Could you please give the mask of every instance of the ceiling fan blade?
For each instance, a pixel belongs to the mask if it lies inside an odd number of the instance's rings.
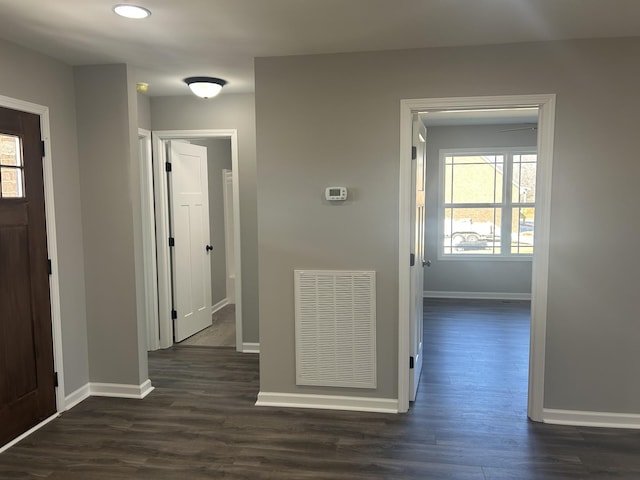
[[[533,131],[537,131],[537,126],[531,126],[527,127],[522,127],[510,129],[502,130],[499,131],[499,133],[507,132],[520,131],[530,130]]]

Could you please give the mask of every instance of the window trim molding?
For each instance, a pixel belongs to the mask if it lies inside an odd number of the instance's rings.
[[[454,253],[444,254],[444,223],[445,217],[444,213],[446,201],[444,197],[445,191],[444,187],[445,173],[444,162],[446,156],[465,155],[505,155],[505,172],[506,170],[507,157],[517,155],[538,154],[536,147],[526,146],[524,147],[491,147],[469,148],[441,148],[438,153],[438,221],[437,232],[438,236],[436,257],[438,261],[479,261],[483,262],[492,261],[525,261],[532,262],[533,254],[512,253],[486,254],[476,254],[472,253],[464,254]],[[470,205],[479,208],[494,208],[495,203],[478,203]],[[505,183],[503,183],[502,194],[503,199],[506,199]],[[511,209],[514,203],[519,204],[521,203],[510,201],[508,205]],[[452,207],[456,209],[465,207]],[[502,205],[507,205],[503,200]]]

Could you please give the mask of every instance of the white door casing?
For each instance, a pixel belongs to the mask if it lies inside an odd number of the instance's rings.
[[[419,119],[417,114],[413,117],[413,144],[411,177],[413,186],[411,190],[411,231],[410,235],[412,262],[411,270],[410,317],[410,355],[412,367],[410,367],[409,389],[410,401],[415,401],[422,371],[423,355],[423,292],[425,260],[424,256],[425,222],[425,193],[426,151],[425,145],[426,135],[426,128]]]
[[[228,304],[236,304],[235,293],[235,264],[234,259],[235,255],[234,250],[234,226],[233,203],[233,170],[223,169],[223,192],[224,214],[225,241],[226,265],[226,295]]]
[[[531,332],[530,337],[528,415],[534,421],[543,422],[544,381],[549,259],[550,215],[556,94],[535,94],[527,95],[406,99],[400,101],[399,211],[398,256],[399,265],[398,344],[398,412],[405,412],[409,409],[410,373],[408,358],[410,350],[410,267],[406,259],[410,253],[410,231],[411,171],[410,165],[406,160],[409,156],[412,143],[412,122],[414,113],[432,110],[454,110],[510,108],[528,106],[539,108],[538,131],[538,165],[536,185],[536,210],[535,251],[532,264]]]
[[[178,316],[174,320],[174,338],[177,343],[211,325],[211,278],[209,226],[207,158],[207,147],[172,141],[169,145],[169,159],[171,166],[169,176],[171,227],[174,244],[172,252],[173,288],[174,308]]]
[[[62,321],[60,287],[60,280],[58,266],[58,254],[54,197],[53,167],[50,128],[49,107],[5,96],[0,95],[0,106],[20,111],[38,114],[40,118],[41,138],[44,143],[43,172],[47,244],[48,257],[51,261],[51,273],[49,277],[53,341],[54,364],[58,377],[58,386],[56,390],[56,405],[58,413],[64,411],[66,405],[64,373],[62,327]],[[0,453],[24,437],[20,436],[8,444],[0,447]]]
[[[144,295],[147,315],[146,319],[147,325],[147,350],[151,351],[159,349],[159,327],[158,298],[156,238],[154,208],[153,171],[151,137],[151,131],[138,128],[140,181],[141,208],[144,273]]]
[[[170,235],[169,224],[169,194],[166,178],[165,163],[167,159],[167,145],[170,140],[180,139],[227,138],[231,141],[232,172],[239,172],[238,137],[237,129],[216,129],[214,130],[165,130],[152,132],[153,158],[153,179],[155,202],[155,221],[157,244],[158,321],[159,331],[159,348],[170,348],[173,344],[173,322],[171,318],[172,300],[171,283],[170,250],[168,239]],[[242,282],[240,212],[239,174],[234,174],[232,180],[233,212],[233,225],[235,288],[236,351],[244,352],[242,313]]]

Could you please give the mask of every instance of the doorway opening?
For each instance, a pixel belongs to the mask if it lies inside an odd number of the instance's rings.
[[[528,256],[532,265],[530,276],[531,299],[528,415],[532,420],[542,421],[548,258],[549,212],[555,95],[525,95],[519,96],[455,98],[403,100],[401,104],[400,181],[400,259],[409,258],[409,213],[412,208],[410,194],[411,172],[405,159],[411,157],[412,139],[412,118],[419,115],[427,128],[427,143],[429,143],[429,126],[455,125],[463,119],[465,123],[477,123],[496,126],[497,134],[512,138],[504,143],[523,141],[525,132],[529,134],[529,145],[518,145],[537,150],[537,168],[533,167],[535,171],[535,206],[525,199],[523,204],[519,189],[506,180],[496,187],[496,180],[508,176],[510,181],[516,165],[519,173],[530,166],[524,155],[532,152],[517,152],[521,156],[501,157],[504,161],[490,167],[485,160],[491,156],[484,151],[474,153],[483,161],[472,162],[473,152],[461,150],[457,152],[460,167],[454,166],[454,153],[448,154],[449,164],[443,164],[438,177],[427,182],[437,188],[442,187],[455,173],[459,174],[467,170],[477,170],[474,185],[478,184],[478,172],[493,172],[494,191],[497,195],[492,201],[485,199],[476,204],[462,197],[426,207],[435,213],[426,224],[436,242],[436,249],[429,254],[454,266],[454,261],[466,261],[473,257],[486,257],[490,252],[494,257],[513,261],[518,256],[522,259]],[[399,302],[399,412],[409,409],[411,368],[406,358],[412,356],[412,333],[417,329],[415,323],[423,319],[412,318],[408,306],[413,300]],[[400,297],[409,299],[413,281],[407,263],[400,261]],[[526,226],[532,224],[535,217],[535,253],[524,244],[529,239],[533,244],[533,227],[525,234]],[[463,243],[453,246],[452,225],[463,229],[454,236],[457,240],[464,238]],[[492,226],[484,233],[470,230]],[[429,288],[429,269],[427,268],[425,289]],[[448,144],[441,149],[469,146]],[[517,115],[531,115],[534,111],[539,118],[521,117]],[[515,194],[517,199],[513,201],[502,196]],[[467,220],[467,228],[461,228],[463,217]],[[480,217],[492,214],[494,221]],[[468,130],[465,136],[467,140],[473,137]],[[496,147],[494,140],[485,146]],[[469,233],[470,238],[463,237],[463,233]],[[430,198],[439,198],[427,195],[427,204]],[[488,293],[485,298],[493,298]]]
[[[207,178],[207,196],[211,188],[215,187],[216,210],[219,214],[215,215],[216,231],[211,240],[222,239],[217,246],[215,242],[202,247],[208,258],[215,251],[214,275],[212,279],[211,300],[213,308],[209,315],[224,313],[233,320],[231,327],[235,332],[232,341],[238,351],[243,351],[242,330],[240,223],[239,204],[237,130],[191,130],[187,131],[155,131],[150,133],[150,140],[140,140],[152,145],[148,151],[141,150],[143,169],[143,184],[152,181],[153,195],[146,192],[146,203],[143,198],[143,208],[152,213],[145,221],[144,228],[156,249],[156,272],[146,264],[145,271],[149,276],[151,286],[155,280],[156,286],[150,290],[157,292],[157,300],[150,298],[149,302],[156,301],[158,317],[150,319],[147,325],[148,335],[148,350],[171,347],[174,343],[174,317],[178,315],[174,301],[173,277],[171,247],[172,229],[170,207],[171,191],[168,181],[167,164],[170,160],[170,143],[182,143],[206,145],[210,149],[220,148],[229,152],[229,160],[225,167],[212,170],[214,179]],[[225,233],[223,169],[230,170],[231,221],[227,223],[234,231]],[[231,238],[233,256],[224,255],[226,248],[216,248],[226,244],[227,238]],[[233,272],[233,289],[227,289],[229,271]],[[209,240],[209,231],[205,237]]]

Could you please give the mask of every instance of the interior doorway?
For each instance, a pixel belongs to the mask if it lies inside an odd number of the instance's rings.
[[[549,209],[555,97],[551,95],[523,95],[525,96],[455,98],[403,100],[401,104],[400,183],[400,270],[400,299],[408,298],[412,286],[408,268],[401,259],[409,257],[410,237],[408,233],[410,202],[409,190],[411,175],[405,159],[410,157],[412,146],[412,116],[426,112],[438,114],[452,112],[458,115],[481,116],[526,108],[537,109],[539,116],[537,127],[537,139],[538,163],[535,214],[536,228],[535,232],[536,246],[532,261],[533,269],[531,284],[532,297],[529,369],[529,385],[528,414],[531,419],[541,422],[544,378],[544,337],[546,325],[546,299],[548,260]],[[409,406],[411,368],[406,360],[410,353],[410,333],[415,327],[407,306],[402,300],[399,304],[399,328],[401,333],[399,341],[399,411],[406,411]],[[435,222],[441,236],[445,235],[443,223],[439,217]],[[506,229],[513,223],[509,220],[506,226],[501,227],[505,239],[512,234]],[[475,246],[479,241],[474,236]],[[508,174],[507,169],[500,174]]]
[[[170,243],[171,231],[169,206],[170,190],[167,181],[167,166],[168,158],[167,149],[169,142],[208,143],[219,141],[226,142],[230,151],[230,164],[228,169],[233,172],[231,180],[231,195],[234,201],[232,210],[233,246],[233,263],[232,268],[235,273],[235,283],[229,299],[226,288],[226,263],[224,250],[220,248],[225,272],[222,278],[224,298],[213,299],[213,312],[229,303],[234,305],[233,315],[235,331],[234,345],[238,351],[243,351],[242,333],[241,272],[240,225],[238,175],[237,130],[190,130],[188,131],[162,131],[152,132],[152,140],[153,160],[147,159],[152,165],[154,212],[155,223],[153,233],[156,239],[157,259],[157,300],[158,310],[157,321],[154,319],[147,324],[150,339],[149,350],[160,348],[168,348],[174,344],[174,328],[172,314],[175,309],[172,294],[172,277]],[[219,191],[223,189],[222,179],[219,180]],[[222,238],[226,237],[222,226]],[[215,243],[210,247],[216,249]],[[220,204],[220,212],[224,209]],[[152,226],[146,225],[147,230]],[[222,168],[219,173],[222,177]]]

